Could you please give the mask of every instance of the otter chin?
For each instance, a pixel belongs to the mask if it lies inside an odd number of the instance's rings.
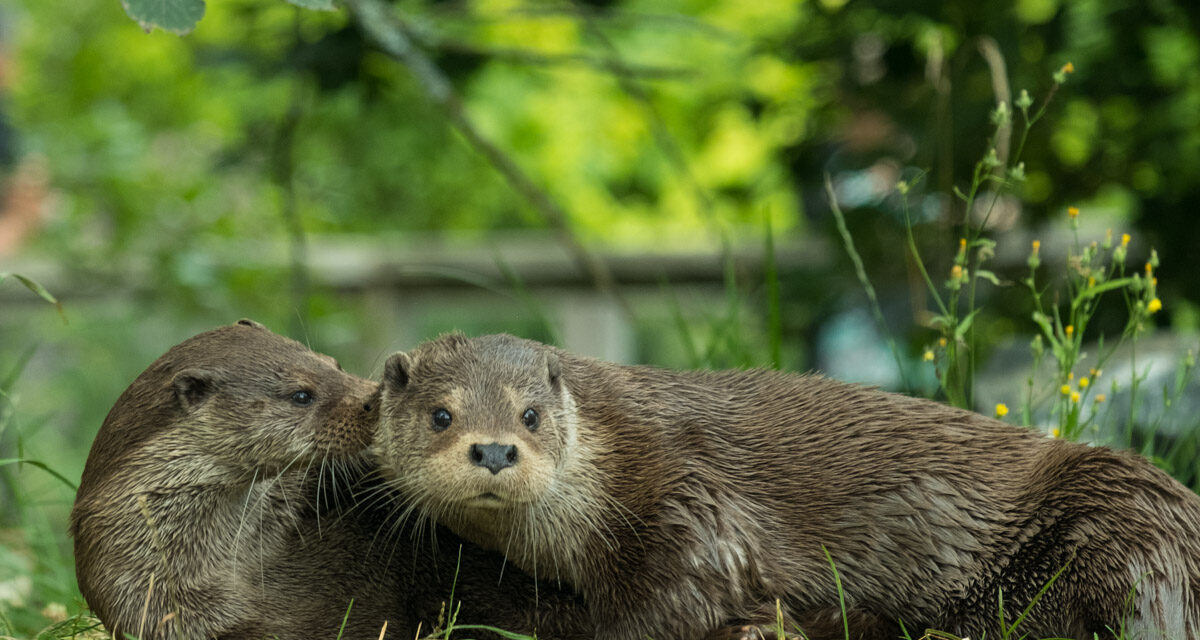
[[[506,506],[509,501],[505,500],[496,494],[488,492],[480,495],[468,501],[467,506],[474,508],[481,508],[485,509],[492,508],[502,508]]]
[[[1118,628],[1152,640],[1200,637],[1200,498],[1138,455],[1053,439],[964,410],[809,375],[761,371],[679,371],[606,363],[510,336],[449,335],[388,358],[381,393],[381,419],[372,449],[384,474],[412,508],[470,540],[497,550],[528,573],[563,580],[582,595],[597,639],[705,637],[712,629],[731,629],[725,638],[757,633],[783,615],[787,630],[797,625],[812,638],[841,637],[843,605],[851,637],[882,640],[902,635],[901,627],[940,630],[962,636],[1000,636],[1000,601],[1010,621],[1030,606],[1019,631],[1032,637],[1112,638]]]

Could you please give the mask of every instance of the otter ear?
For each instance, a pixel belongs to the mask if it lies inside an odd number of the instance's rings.
[[[546,363],[549,383],[553,389],[558,390],[561,383],[561,363],[557,355],[550,353],[546,353]]]
[[[236,324],[239,325],[250,327],[258,329],[266,330],[265,326],[253,320],[247,318],[243,318],[238,320]]]
[[[393,389],[400,389],[408,385],[410,381],[410,376],[414,362],[413,357],[404,352],[396,352],[386,361],[383,379],[386,386]]]
[[[172,380],[173,390],[182,407],[186,410],[191,411],[209,397],[214,391],[216,387],[216,376],[211,372],[201,369],[189,368],[177,373]]]

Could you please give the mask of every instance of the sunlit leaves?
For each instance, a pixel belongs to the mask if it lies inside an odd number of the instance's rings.
[[[287,0],[292,4],[302,8],[318,10],[324,10],[328,11],[337,10],[333,0]]]
[[[191,31],[203,16],[205,11],[205,0],[121,0],[123,7],[128,15],[139,23],[142,28],[148,32],[157,27],[178,34],[185,34]]]

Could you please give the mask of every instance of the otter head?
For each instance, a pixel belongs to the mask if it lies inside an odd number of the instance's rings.
[[[173,347],[140,375],[113,406],[93,445],[81,487],[97,486],[101,480],[140,460],[178,470],[182,482],[190,472],[211,479],[249,471],[273,474],[291,465],[303,468],[315,461],[359,455],[369,445],[377,418],[376,385],[344,372],[332,357],[316,353],[293,340],[275,334],[256,322],[243,320],[238,323],[201,333]]]
[[[178,417],[177,424],[211,453],[234,465],[249,465],[271,472],[293,464],[307,464],[314,459],[352,455],[366,448],[373,431],[372,384],[344,372],[333,358],[311,351],[304,345],[266,330],[262,325],[244,320],[235,325],[201,335],[181,346],[191,347],[177,359],[179,366],[170,373],[170,387]]]
[[[140,637],[218,637],[254,613],[238,603],[236,545],[253,530],[264,536],[293,525],[291,507],[284,511],[270,500],[253,499],[244,491],[269,490],[305,478],[311,469],[323,474],[327,460],[334,471],[364,455],[378,418],[377,385],[343,372],[334,360],[245,319],[236,324],[201,333],[173,347],[145,370],[117,400],[97,435],[87,461],[71,517],[79,587],[92,608],[110,629],[135,630],[148,613],[153,626],[169,612],[182,612],[173,624],[195,626],[176,633],[158,631]],[[148,598],[156,575],[162,588]],[[247,515],[247,504],[261,511]]]
[[[461,510],[500,509],[537,501],[550,485],[564,449],[565,398],[559,358],[546,346],[502,334],[469,339],[455,333],[424,344],[412,351],[393,354],[387,361],[381,393],[381,418],[374,448],[382,469],[412,501],[437,515]]]

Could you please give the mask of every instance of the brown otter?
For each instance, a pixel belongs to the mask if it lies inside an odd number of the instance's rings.
[[[973,637],[1000,637],[1000,597],[1009,626],[1060,568],[1067,567],[1017,629],[1030,637],[1094,637],[1187,638],[1200,638],[1200,498],[1137,455],[1052,439],[963,410],[813,376],[763,371],[681,372],[600,362],[512,336],[464,337],[452,334],[391,357],[385,367],[377,456],[415,507],[539,577],[561,578],[578,589],[588,604],[598,639],[684,638],[727,624],[771,622],[777,597],[787,618],[817,637],[843,637],[838,596],[825,547],[840,573],[854,638],[896,638],[901,620],[909,632],[932,628]]]
[[[589,638],[574,597],[547,589],[510,568],[501,585],[502,558],[469,545],[463,548],[461,570],[456,573],[459,547],[452,534],[437,536],[436,558],[427,545],[412,545],[404,530],[380,534],[386,514],[355,501],[348,488],[357,480],[378,417],[377,385],[346,373],[332,359],[246,320],[197,335],[174,347],[143,372],[119,398],[100,429],[87,462],[71,519],[80,589],[97,615],[114,634],[129,633],[141,638],[334,638],[347,617],[343,638],[378,638],[386,620],[391,637],[414,638],[419,628],[431,632],[452,587],[462,607],[458,623],[484,621],[522,631],[547,629],[565,638]]]

